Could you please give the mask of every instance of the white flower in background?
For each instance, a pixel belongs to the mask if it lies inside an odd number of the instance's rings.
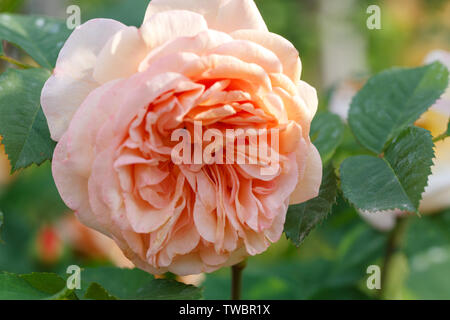
[[[337,85],[330,99],[329,105],[328,107],[330,112],[337,114],[342,120],[347,121],[350,106],[352,99],[361,88],[361,82],[349,80],[341,82],[339,85]]]
[[[428,54],[428,55],[425,59],[425,64],[429,64],[438,61],[440,62],[450,70],[450,52],[442,50],[435,50]],[[441,98],[431,109],[439,113],[448,117],[450,116],[450,86]]]
[[[420,205],[419,212],[426,214],[430,214],[444,209],[450,207],[450,138],[445,140],[438,142],[435,149],[436,157],[432,171]],[[430,131],[434,137],[438,136],[446,130],[450,114],[450,86],[440,100],[427,111],[415,124]],[[360,84],[350,81],[346,81],[338,86],[330,99],[329,110],[338,115],[345,121],[347,121],[348,113],[353,96],[359,91]],[[389,231],[395,226],[396,216],[405,213],[397,209],[392,211],[376,212],[359,212],[362,218],[375,228],[381,231]],[[450,52],[439,50],[431,52],[425,59],[425,65],[437,61],[442,62],[450,71]]]

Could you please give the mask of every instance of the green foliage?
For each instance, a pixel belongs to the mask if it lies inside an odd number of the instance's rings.
[[[5,40],[18,46],[26,52],[41,66],[50,70],[54,68],[58,54],[64,43],[70,34],[70,30],[67,27],[64,21],[52,18],[36,16],[27,16],[16,14],[0,14],[0,40]]]
[[[332,164],[324,168],[322,182],[318,197],[297,205],[292,205],[289,207],[284,228],[287,238],[291,239],[296,246],[299,246],[315,226],[325,220],[331,210],[332,206],[336,199],[337,191],[337,185],[336,176]]]
[[[43,292],[51,294],[55,294],[65,286],[65,281],[61,278],[55,274],[49,273],[36,273],[34,272],[30,274],[21,275],[20,277],[26,281],[35,288]]]
[[[96,300],[117,300],[117,298],[109,294],[102,286],[97,283],[94,282],[89,286],[84,296],[85,299]]]
[[[50,73],[43,69],[33,69],[21,70],[9,69],[0,76],[0,135],[4,137],[2,141],[8,155],[13,171],[20,168],[24,168],[34,163],[39,165],[46,160],[51,159],[55,143],[51,140],[50,135],[45,117],[40,106],[40,94],[43,86]]]
[[[324,163],[328,162],[331,158],[340,144],[342,140],[344,132],[344,126],[342,122],[338,116],[329,112],[324,112],[316,115],[311,124],[311,129],[310,133],[312,141],[317,148],[319,152]]]
[[[75,298],[72,291],[65,289],[66,284],[64,280],[55,274],[47,273],[36,273],[21,275],[4,272],[0,274],[0,299],[10,300],[11,299],[25,300],[46,299],[71,299]]]
[[[290,300],[301,299],[370,299],[373,292],[364,292],[359,284],[361,280],[365,283],[367,266],[376,263],[385,251],[385,235],[374,230],[360,218],[354,209],[341,199],[333,208],[333,214],[329,216],[326,222],[316,227],[303,243],[300,251],[293,247],[289,241],[283,238],[277,243],[271,246],[266,253],[249,259],[243,278],[243,299],[286,299]],[[225,269],[206,275],[204,294],[205,299],[228,299],[230,290],[230,271]]]
[[[84,21],[95,18],[108,18],[117,20],[127,25],[132,25],[138,27],[142,24],[144,14],[150,0],[135,0],[131,1],[115,0],[71,0],[70,3],[78,5],[82,8],[82,17]]]
[[[409,217],[409,227],[405,238],[403,250],[407,257],[409,262],[409,270],[404,285],[409,296],[414,299],[449,299],[450,295],[450,278],[445,276],[450,268],[450,235],[448,231],[450,230],[450,210],[445,211],[432,216],[414,217]]]
[[[417,212],[421,196],[426,186],[428,177],[431,173],[432,159],[434,155],[432,138],[428,131],[415,127],[410,127],[400,134],[387,149],[384,157],[362,156],[350,157],[342,163],[340,171],[341,175],[342,189],[345,197],[359,209],[371,211],[380,211],[396,209]]]
[[[202,296],[201,289],[172,280],[155,279],[152,275],[137,269],[122,269],[111,267],[105,267],[101,268],[87,268],[81,272],[82,286],[81,291],[66,288],[66,281],[54,273],[35,273],[20,275],[4,272],[0,274],[0,299],[17,299],[22,300],[51,299],[55,300],[66,299],[72,300],[78,298],[78,293],[86,299],[101,300],[130,299],[150,300],[173,299],[198,299]]]
[[[102,291],[96,284],[85,293],[85,297],[89,298],[98,297],[105,297],[105,295],[119,299],[159,300],[164,299],[200,299],[202,295],[200,289],[190,285],[185,285],[174,280],[156,279],[151,275],[139,269],[122,269],[111,267],[102,267],[100,268],[88,268],[81,273],[82,287],[87,288],[89,283],[94,282],[100,285],[103,289]]]
[[[349,114],[349,124],[358,141],[368,149],[378,154],[384,150],[387,143],[393,139],[407,127],[414,123],[442,94],[448,86],[449,73],[448,68],[437,62],[430,65],[413,69],[394,69],[383,72],[371,78],[353,99]]]

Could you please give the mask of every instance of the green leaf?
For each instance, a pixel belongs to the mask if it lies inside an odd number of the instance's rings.
[[[98,300],[117,300],[117,298],[111,295],[101,286],[97,283],[94,282],[89,286],[84,296],[85,299]]]
[[[5,146],[5,150],[8,155],[13,171],[20,168],[24,168],[34,163],[38,165],[51,158],[55,144],[51,139],[47,123],[40,105],[40,94],[43,86],[50,73],[43,69],[33,69],[23,70],[9,69],[0,76],[0,135],[4,137],[2,141]]]
[[[297,205],[292,205],[289,207],[284,228],[287,237],[298,247],[314,227],[325,219],[331,211],[332,206],[336,199],[337,191],[337,181],[333,166],[329,164],[324,170],[322,181],[318,197]]]
[[[97,296],[106,297],[97,286],[91,287],[93,282],[99,284],[104,290],[107,295],[113,297],[120,299],[137,299],[150,300],[173,299],[201,299],[201,289],[191,285],[185,285],[174,280],[156,279],[150,274],[138,269],[123,269],[111,267],[102,267],[100,268],[88,268],[82,272],[82,287],[88,288],[85,294],[91,298]]]
[[[428,177],[431,173],[432,160],[434,156],[432,137],[427,130],[416,127],[410,127],[400,134],[388,147],[383,158],[370,156],[357,156],[346,159],[342,164],[340,169],[341,177],[341,186],[345,197],[359,209],[370,211],[380,211],[398,209],[406,211],[417,212],[421,196],[427,184]]]
[[[394,138],[407,127],[413,124],[442,94],[448,86],[449,73],[448,68],[437,62],[430,65],[413,69],[394,69],[383,72],[371,78],[353,99],[349,114],[349,124],[354,134],[360,143],[370,150],[378,154],[382,152],[389,141]]]
[[[344,126],[340,118],[336,115],[329,112],[322,112],[324,113],[317,114],[313,120],[311,125],[311,129],[310,133],[313,144],[317,147],[318,150],[324,163],[330,160],[337,148],[342,141],[344,132]]]
[[[42,292],[52,295],[57,293],[66,286],[66,282],[61,277],[56,274],[52,273],[40,273],[34,272],[30,274],[19,275],[20,278],[24,280],[36,289]]]
[[[21,275],[3,272],[5,273],[0,273],[0,300],[12,300],[16,299],[23,300],[52,299],[76,299],[76,297],[72,290],[67,290],[65,281],[56,274],[46,273],[36,273]]]
[[[36,289],[23,279],[17,275],[9,273],[0,273],[0,300],[20,300],[43,299],[49,295]]]
[[[35,16],[27,16],[16,14],[0,14],[0,40],[5,40],[15,44],[27,52],[37,63],[43,67],[51,70],[55,65],[56,60],[60,50],[71,32],[67,27],[64,21],[54,18]]]

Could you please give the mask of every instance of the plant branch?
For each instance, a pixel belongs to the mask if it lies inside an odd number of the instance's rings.
[[[433,139],[433,142],[436,143],[445,139],[449,137],[450,136],[446,133],[445,133],[441,135],[436,137],[436,138]]]
[[[231,295],[231,299],[234,300],[240,300],[241,298],[242,278],[242,273],[247,263],[245,259],[244,261],[232,266],[232,274]]]

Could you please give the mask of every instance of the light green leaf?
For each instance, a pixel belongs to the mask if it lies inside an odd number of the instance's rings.
[[[313,143],[317,148],[319,152],[324,163],[330,160],[342,140],[344,131],[344,126],[340,118],[336,115],[329,112],[322,112],[324,113],[317,114],[312,121],[310,135]]]
[[[5,150],[8,155],[13,171],[20,168],[24,168],[34,163],[38,165],[51,158],[55,144],[50,137],[49,131],[45,117],[40,106],[40,94],[43,86],[50,73],[43,69],[31,69],[23,70],[9,69],[0,76],[0,135],[4,137],[2,141],[5,146]]]
[[[194,286],[182,284],[174,280],[156,279],[151,275],[139,269],[123,269],[111,267],[102,267],[100,268],[88,268],[82,271],[82,287],[88,288],[85,294],[91,298],[96,295],[106,297],[100,294],[98,286],[91,287],[92,282],[99,284],[109,296],[121,299],[137,299],[150,300],[173,299],[201,299],[201,289]]]
[[[333,166],[329,164],[324,170],[322,181],[318,197],[297,205],[292,205],[289,207],[284,228],[287,237],[297,246],[299,246],[314,227],[325,219],[331,211],[333,203],[335,202],[337,193],[337,181]]]
[[[117,300],[117,298],[109,294],[102,286],[97,283],[94,282],[89,286],[84,296],[85,299],[98,300]]]
[[[406,128],[414,123],[442,94],[448,86],[449,73],[448,68],[437,62],[430,65],[413,69],[393,69],[379,74],[371,78],[353,99],[349,114],[349,124],[354,134],[360,143],[370,150],[378,154],[384,151],[386,144]]]
[[[54,18],[14,14],[0,14],[0,40],[5,40],[15,44],[24,50],[41,66],[50,70],[54,67],[59,52],[71,32],[67,27],[64,21]]]
[[[21,275],[3,272],[5,273],[0,273],[0,300],[12,300],[16,299],[21,300],[56,299],[77,299],[74,293],[66,288],[66,282],[56,274],[46,273],[36,273]]]
[[[400,134],[388,147],[383,158],[370,156],[357,156],[346,159],[342,164],[340,169],[341,177],[341,186],[345,197],[359,209],[370,211],[380,211],[398,209],[406,211],[417,212],[421,196],[427,184],[428,177],[431,173],[432,160],[434,156],[432,137],[427,130],[415,127],[410,127]]]

